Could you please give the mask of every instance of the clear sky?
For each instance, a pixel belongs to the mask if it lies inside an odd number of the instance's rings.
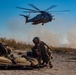
[[[75,32],[76,26],[76,0],[0,0],[0,37],[12,38],[22,41],[31,41],[33,37],[38,36],[45,40],[46,40],[46,41],[46,42],[50,42],[48,41],[50,40],[54,40],[55,43],[58,43],[57,39],[58,41],[59,39],[60,43],[66,43],[70,42],[70,40],[76,37],[76,36],[71,37],[69,34],[74,35],[76,35],[76,30]],[[32,9],[34,9],[27,4],[32,4],[39,8],[39,9],[44,10],[51,6],[52,5],[57,5],[57,7],[50,10],[51,11],[66,10],[70,10],[70,12],[64,13],[65,12],[61,13],[50,13],[54,15],[55,18],[56,19],[51,22],[47,23],[43,26],[39,24],[40,25],[34,26],[32,26],[31,23],[29,23],[25,25],[25,19],[23,17],[19,16],[19,14],[23,14],[27,15],[27,14],[22,12],[22,10],[17,9],[16,6],[28,8]],[[32,13],[30,17],[34,15]],[[50,39],[48,40],[45,39],[49,39],[48,38]]]

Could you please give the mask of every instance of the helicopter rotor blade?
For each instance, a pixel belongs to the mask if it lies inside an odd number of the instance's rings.
[[[25,13],[39,13],[39,11],[22,11]]]
[[[35,10],[29,9],[20,7],[16,7],[16,8],[26,10],[33,11],[37,11]]]
[[[59,11],[47,11],[50,12],[69,12],[71,10],[61,10]]]
[[[32,4],[28,4],[32,7],[35,8],[35,9],[40,11],[41,10]]]
[[[56,7],[57,7],[57,5],[53,5],[51,6],[44,11],[46,11],[50,9],[52,9]]]

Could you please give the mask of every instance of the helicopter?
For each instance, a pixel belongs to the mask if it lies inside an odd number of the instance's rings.
[[[48,8],[45,10],[41,10],[32,4],[29,4],[30,6],[34,8],[35,9],[29,9],[21,7],[15,7],[19,9],[28,10],[23,12],[25,12],[30,14],[31,13],[40,13],[38,14],[34,17],[29,19],[29,15],[25,15],[21,14],[19,15],[22,16],[26,19],[25,23],[32,22],[32,25],[36,25],[42,23],[40,24],[44,25],[44,23],[51,22],[53,20],[55,20],[54,15],[53,15],[50,13],[48,12],[66,12],[70,10],[66,10],[56,11],[47,11],[54,8],[58,6],[56,5],[52,5]]]

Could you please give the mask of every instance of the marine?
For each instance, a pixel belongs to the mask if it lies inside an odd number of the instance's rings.
[[[51,63],[51,58],[53,58],[52,55],[52,51],[49,49],[51,49],[47,44],[42,41],[41,41],[39,37],[34,37],[32,41],[33,41],[34,45],[32,49],[32,50],[31,54],[30,52],[26,54],[29,56],[31,56],[37,59],[40,65],[42,64],[47,66],[51,68],[52,68],[53,65]],[[46,47],[47,47],[47,48],[46,49]]]

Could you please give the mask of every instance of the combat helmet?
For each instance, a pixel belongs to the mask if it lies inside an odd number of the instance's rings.
[[[40,42],[40,38],[38,37],[34,37],[32,41],[36,44]]]

